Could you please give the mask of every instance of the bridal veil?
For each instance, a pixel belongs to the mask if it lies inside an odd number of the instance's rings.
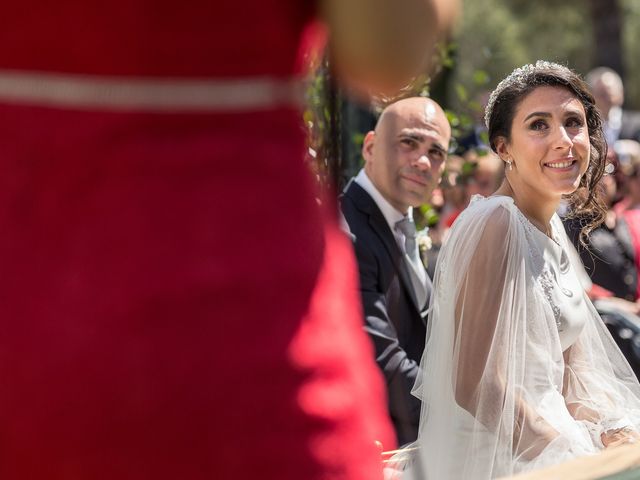
[[[640,428],[640,385],[585,294],[588,320],[576,340],[563,351],[553,307],[544,291],[548,288],[545,261],[533,237],[533,227],[515,205],[510,197],[495,196],[487,198],[476,197],[456,221],[438,259],[431,302],[426,347],[414,393],[423,401],[416,459],[406,470],[405,477],[423,480],[472,479],[489,479],[535,469],[579,456],[595,453],[604,448],[599,436],[603,431],[627,426]],[[554,228],[563,232],[558,236],[561,247],[568,248],[568,240],[556,216]]]

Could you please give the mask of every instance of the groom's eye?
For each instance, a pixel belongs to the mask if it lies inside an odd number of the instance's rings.
[[[402,144],[410,148],[415,148],[418,146],[418,142],[414,139],[410,138],[403,138],[401,141]]]

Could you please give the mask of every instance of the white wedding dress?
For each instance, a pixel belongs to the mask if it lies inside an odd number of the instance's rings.
[[[404,478],[424,480],[492,479],[562,462],[574,457],[593,454],[604,448],[599,436],[603,431],[626,426],[640,428],[640,386],[631,369],[612,339],[580,284],[569,254],[569,241],[557,215],[552,220],[553,240],[536,229],[519,210],[509,196],[494,196],[487,198],[476,196],[454,224],[438,258],[427,335],[427,342],[421,365],[422,373],[413,392],[423,400],[417,455],[405,468]]]

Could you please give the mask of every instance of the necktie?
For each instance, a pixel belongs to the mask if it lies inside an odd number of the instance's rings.
[[[413,262],[414,255],[417,255],[418,251],[416,247],[416,237],[417,231],[413,219],[408,217],[404,217],[401,221],[396,222],[395,227],[403,233],[405,240],[404,244],[405,248],[405,252],[410,258]]]
[[[396,229],[403,233],[404,237],[404,249],[410,266],[412,283],[414,288],[418,302],[421,308],[425,305],[427,296],[426,283],[426,272],[420,258],[416,240],[416,227],[413,218],[405,217],[394,225]]]

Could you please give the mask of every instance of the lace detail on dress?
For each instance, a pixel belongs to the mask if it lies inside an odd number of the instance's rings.
[[[544,296],[548,301],[552,309],[555,321],[557,327],[559,332],[562,332],[561,316],[560,307],[553,302],[552,294],[552,290],[554,289],[553,281],[551,277],[551,274],[545,266],[538,278],[538,282],[543,291]]]
[[[577,421],[577,425],[581,428],[587,432],[592,443],[599,451],[605,448],[603,444],[601,439],[601,435],[604,431],[603,427],[600,424],[585,420],[580,420],[582,421]]]
[[[540,272],[537,276],[536,280],[541,290],[544,297],[548,302],[551,308],[558,331],[562,332],[561,312],[559,307],[553,300],[552,292],[554,288],[554,283],[552,275],[547,265],[545,264],[543,256],[532,236],[538,232],[534,232],[535,227],[517,207],[513,203],[513,207],[520,222],[524,228],[530,253],[533,260],[535,271]]]

